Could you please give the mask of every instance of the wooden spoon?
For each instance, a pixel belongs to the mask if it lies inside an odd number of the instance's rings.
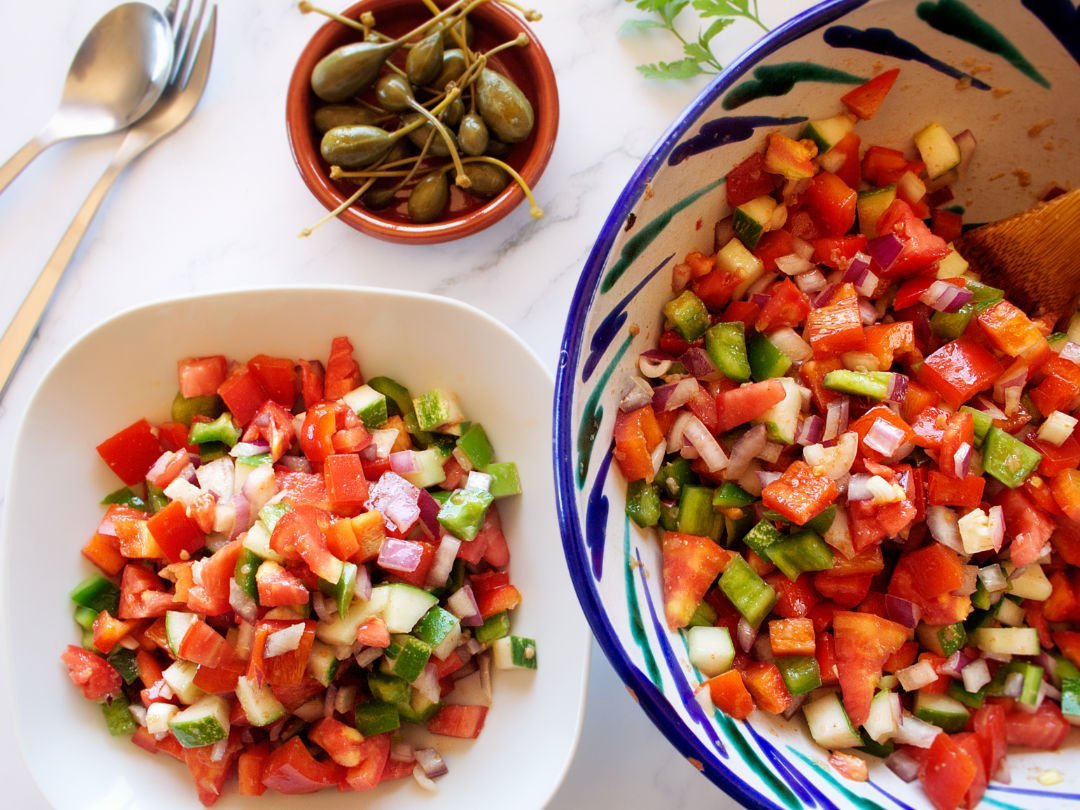
[[[1071,313],[1080,297],[1080,189],[1075,189],[1015,216],[970,230],[955,241],[955,247],[984,281],[1005,289],[1009,298],[1031,315]]]

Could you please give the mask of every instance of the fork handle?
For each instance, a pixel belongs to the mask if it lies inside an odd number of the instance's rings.
[[[66,269],[113,183],[134,156],[120,154],[109,165],[89,193],[0,340],[0,398],[6,391],[9,383],[37,329],[43,315]]]
[[[2,193],[6,188],[23,170],[31,162],[47,147],[55,143],[55,139],[48,137],[42,132],[32,138],[3,164],[0,168],[0,193]]]

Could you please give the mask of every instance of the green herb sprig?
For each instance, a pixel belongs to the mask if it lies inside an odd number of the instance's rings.
[[[767,33],[770,29],[761,21],[758,11],[758,0],[628,0],[639,10],[651,16],[645,19],[628,20],[624,25],[625,29],[635,31],[665,30],[677,38],[682,45],[684,58],[669,62],[660,61],[636,66],[646,78],[661,79],[686,79],[701,75],[713,75],[724,69],[713,53],[710,44],[717,35],[741,18],[749,20]],[[688,6],[692,6],[703,24],[695,39],[687,39],[676,27],[675,21]]]

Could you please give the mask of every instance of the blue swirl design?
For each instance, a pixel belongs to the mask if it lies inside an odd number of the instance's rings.
[[[587,545],[590,551],[590,558],[593,576],[597,582],[601,581],[609,502],[603,491],[613,455],[614,443],[612,442],[602,460],[592,487],[586,509],[585,532]]]
[[[1022,0],[1022,5],[1038,18],[1052,35],[1056,37],[1059,41],[1072,56],[1080,64],[1080,7],[1075,6],[1072,0]]]
[[[788,750],[796,757],[812,769],[823,779],[853,804],[865,810],[877,810],[881,806],[866,798],[854,793],[824,767],[802,752],[789,745]],[[898,799],[874,782],[868,780],[867,784],[879,793],[889,799],[902,810],[915,810],[911,806]]]
[[[968,73],[960,70],[926,53],[912,43],[899,37],[889,29],[879,28],[870,28],[862,30],[846,25],[828,27],[824,35],[825,42],[835,48],[850,48],[862,50],[906,61],[917,61],[939,72],[956,79],[968,79],[972,87],[982,90],[991,90],[989,85]]]
[[[1080,794],[1076,793],[1060,793],[1051,791],[1032,788],[1026,788],[996,785],[990,784],[987,790],[1002,793],[1038,797],[1040,798],[1073,801],[1080,801]]]
[[[805,805],[820,807],[824,810],[838,810],[835,804],[827,798],[813,782],[805,777],[776,747],[759,733],[751,723],[747,722],[743,724],[767,758],[774,766],[778,772],[785,776],[789,785],[797,792]]]
[[[767,126],[780,126],[804,122],[808,119],[804,116],[796,116],[781,118],[770,116],[728,116],[707,121],[703,124],[696,135],[691,136],[673,148],[667,161],[670,166],[677,165],[691,157],[719,147],[748,140],[753,137],[757,128]]]
[[[604,354],[616,337],[627,318],[625,311],[626,307],[647,283],[674,258],[674,253],[665,258],[638,283],[627,295],[622,298],[602,320],[592,336],[590,343],[590,352],[583,365],[582,372],[582,382],[586,382],[593,372]]]

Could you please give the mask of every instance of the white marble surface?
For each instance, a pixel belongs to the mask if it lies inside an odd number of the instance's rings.
[[[633,68],[639,62],[680,57],[671,39],[663,33],[647,36],[619,34],[620,24],[636,14],[625,0],[548,0],[539,4],[546,18],[535,26],[556,68],[561,94],[561,132],[552,161],[535,193],[548,216],[533,223],[523,207],[484,233],[449,245],[418,247],[383,244],[334,222],[305,241],[296,232],[323,214],[292,166],[284,128],[284,91],[297,53],[322,20],[299,15],[292,0],[227,0],[221,4],[217,47],[208,91],[192,119],[183,129],[138,161],[117,184],[80,249],[13,384],[0,405],[0,492],[5,491],[11,471],[10,450],[24,411],[39,380],[66,346],[97,322],[131,306],[179,294],[290,283],[317,283],[389,286],[448,295],[478,305],[517,330],[553,370],[569,300],[594,237],[627,177],[669,122],[703,85],[702,81],[663,83],[645,81]],[[600,805],[641,808],[736,806],[681,759],[630,698],[595,644],[587,710],[578,756],[552,806],[570,808]],[[0,157],[14,152],[47,118],[56,103],[70,57],[89,28],[111,5],[111,0],[5,0],[0,20],[0,95],[5,101],[0,123]],[[58,146],[43,155],[0,198],[1,323],[6,324],[120,139],[116,136]],[[12,735],[6,669],[0,668],[0,775],[5,807],[33,810],[46,805],[28,775]],[[762,33],[754,24],[741,20],[722,35],[721,58],[728,60]],[[804,0],[762,0],[762,17],[773,26],[809,3]]]

